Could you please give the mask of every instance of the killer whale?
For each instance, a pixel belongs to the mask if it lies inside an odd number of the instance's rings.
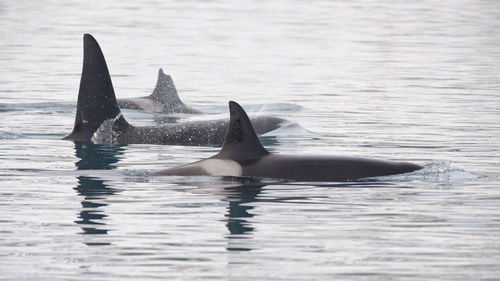
[[[228,119],[187,122],[157,126],[134,126],[127,122],[122,114],[115,95],[111,79],[104,56],[98,43],[90,34],[84,34],[83,40],[84,44],[84,57],[74,127],[72,132],[62,139],[77,141],[91,141],[95,143],[104,143],[123,144],[136,143],[159,144],[200,145],[222,145],[224,138],[225,132],[229,123]],[[263,134],[291,123],[283,118],[268,116],[259,116],[252,119],[258,133]]]
[[[118,104],[121,109],[131,109],[140,110],[153,113],[165,113],[163,114],[174,113],[201,114],[202,111],[193,108],[184,104],[178,95],[177,91],[171,76],[164,73],[161,67],[158,72],[158,76],[156,85],[151,95],[143,97],[122,99],[118,99]]]
[[[230,113],[230,123],[226,133],[224,143],[220,152],[209,158],[182,166],[159,171],[152,174],[161,176],[170,175],[182,176],[199,175],[281,179],[283,180],[304,181],[326,181],[330,182],[347,181],[371,177],[385,176],[406,173],[421,169],[422,167],[413,163],[388,161],[365,158],[338,156],[286,155],[270,153],[262,146],[252,125],[247,115],[241,106],[235,102],[229,101]]]

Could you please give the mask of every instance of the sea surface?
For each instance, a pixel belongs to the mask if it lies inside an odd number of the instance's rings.
[[[500,1],[488,0],[418,1],[361,0],[347,1],[250,0],[176,1],[99,1],[1,0],[0,11],[0,280],[500,280]],[[359,156],[415,162],[426,168],[410,174],[348,182],[325,182],[311,183],[205,177],[151,177],[152,172],[202,159],[217,153],[219,147],[150,145],[101,145],[60,140],[72,130],[82,64],[82,34],[91,33],[98,41],[105,54],[117,97],[147,96],[153,89],[159,67],[172,76],[182,99],[190,106],[207,112],[202,116],[150,114],[123,109],[126,120],[137,125],[228,117],[227,101],[238,101],[250,114],[269,114],[295,121],[302,126],[272,132],[260,138],[267,149],[275,153]]]

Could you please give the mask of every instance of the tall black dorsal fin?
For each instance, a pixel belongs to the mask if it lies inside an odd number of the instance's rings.
[[[158,73],[158,77],[157,82],[152,94],[148,97],[150,98],[169,105],[183,104],[179,97],[175,86],[171,76],[164,73],[162,68],[160,68]]]
[[[86,141],[90,140],[95,132],[105,120],[116,118],[120,113],[120,109],[116,100],[111,79],[104,56],[97,41],[89,34],[84,34],[83,38],[84,52],[83,65],[80,84],[77,106],[77,110],[73,132],[64,138],[69,140]]]
[[[233,101],[229,101],[230,121],[225,137],[223,146],[220,152],[216,156],[216,157],[232,159],[249,159],[260,156],[270,154],[262,145],[244,109],[237,103]]]

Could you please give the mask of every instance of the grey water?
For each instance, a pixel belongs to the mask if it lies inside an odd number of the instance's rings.
[[[346,1],[247,0],[179,1],[73,1],[25,0],[0,2],[0,280],[500,280],[500,2],[491,0],[419,1],[362,0]],[[270,114],[296,121],[306,130],[286,129],[261,137],[263,144],[275,153],[349,155],[409,161],[424,165],[424,169],[413,174],[343,183],[301,183],[270,180],[258,181],[211,177],[150,177],[151,172],[212,156],[220,148],[152,145],[99,145],[59,140],[72,130],[82,62],[82,34],[93,34],[104,49],[117,97],[145,96],[153,89],[159,67],[172,76],[183,101],[208,113],[201,116],[172,116],[122,111],[131,124],[150,124],[227,117],[227,101],[236,100],[252,114]]]

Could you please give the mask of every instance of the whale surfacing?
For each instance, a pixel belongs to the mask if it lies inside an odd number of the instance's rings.
[[[118,99],[118,104],[121,109],[131,109],[140,110],[153,113],[176,113],[197,114],[201,114],[202,112],[183,103],[178,95],[175,85],[170,75],[166,75],[160,67],[158,72],[158,76],[156,85],[151,95],[143,97],[123,99]]]
[[[214,176],[225,176],[280,179],[284,180],[330,182],[347,181],[371,177],[385,176],[412,172],[423,168],[418,165],[406,162],[398,162],[365,158],[337,156],[291,155],[276,154],[268,152],[261,144],[249,119],[242,107],[232,100],[229,104],[230,112],[230,123],[226,133],[223,146],[219,153],[209,158],[185,165],[156,172],[152,175],[159,176],[175,175],[180,176],[201,176],[205,175]]]
[[[155,144],[200,145],[222,145],[227,127],[229,123],[228,119],[197,121],[155,126],[133,126],[123,116],[115,95],[111,79],[104,56],[98,43],[90,34],[85,34],[83,38],[84,46],[84,58],[77,104],[77,109],[73,131],[62,139],[77,141],[91,141],[95,143],[128,144],[134,143]],[[252,119],[257,129],[257,133],[264,134],[291,123],[281,118],[270,116],[258,116]],[[157,86],[158,91],[165,91],[165,88],[176,91],[171,80],[162,78]],[[162,70],[159,75],[162,76]]]

